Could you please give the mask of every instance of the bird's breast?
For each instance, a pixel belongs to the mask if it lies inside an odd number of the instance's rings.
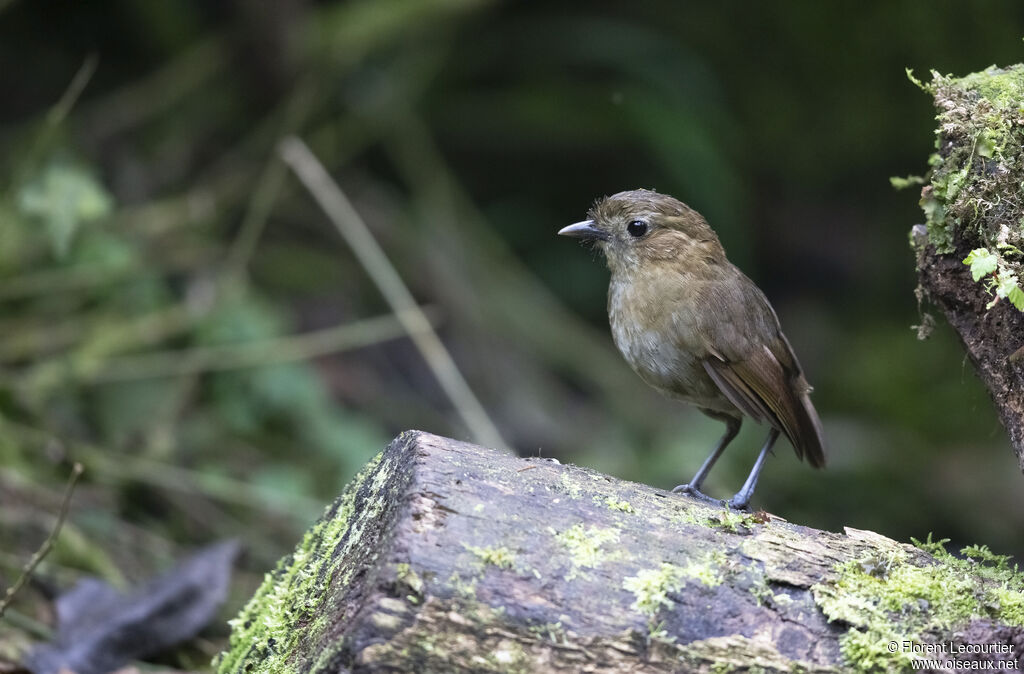
[[[686,290],[678,288],[667,289],[656,282],[647,282],[642,278],[624,282],[613,278],[609,288],[609,321],[614,342],[629,365],[645,382],[667,395],[704,407],[717,409],[722,406],[723,397],[704,369],[701,361],[706,356],[694,322],[689,319]]]

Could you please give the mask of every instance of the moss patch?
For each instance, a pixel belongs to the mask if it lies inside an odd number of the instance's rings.
[[[822,674],[839,672],[839,669],[793,660],[784,656],[768,641],[749,638],[741,635],[730,635],[694,641],[678,648],[680,661],[688,665],[687,671],[707,671],[713,674],[724,674],[734,672],[747,672],[751,674],[773,672],[794,672],[808,674]]]
[[[611,509],[633,514],[637,513],[635,509],[627,500],[619,500],[609,494],[604,500],[604,504]]]
[[[930,159],[929,184],[922,190],[921,203],[927,222],[928,240],[940,254],[971,250],[964,264],[971,265],[976,281],[983,282],[995,301],[1005,298],[1024,311],[1024,291],[1021,287],[1024,276],[1024,141],[1024,64],[1004,69],[994,67],[960,78],[933,73],[932,82],[921,87],[934,95],[937,109],[936,151]]]
[[[578,576],[580,569],[589,568],[595,568],[607,561],[618,558],[620,554],[616,551],[611,551],[603,547],[607,544],[617,542],[619,538],[619,533],[616,529],[596,527],[585,528],[582,524],[576,524],[564,532],[555,534],[555,539],[569,551],[571,569],[565,580],[571,580]]]
[[[515,554],[505,546],[480,547],[465,545],[466,549],[473,553],[477,558],[481,562],[485,565],[491,565],[506,569],[512,569],[515,563]]]
[[[901,547],[894,546],[837,566],[838,580],[812,587],[815,600],[830,620],[847,623],[852,627],[841,639],[842,655],[848,664],[860,671],[903,671],[915,655],[900,648],[891,653],[887,645],[894,641],[900,644],[907,640],[917,643],[941,642],[974,619],[987,619],[1000,624],[1024,627],[1024,575],[1009,567],[1005,557],[992,554],[987,548],[963,548],[964,558],[955,557],[944,550],[943,542],[932,542],[930,538],[919,547],[932,554],[931,558],[915,558]]]
[[[726,508],[691,507],[684,512],[674,515],[673,521],[684,524],[694,524],[706,527],[720,529],[732,533],[743,534],[750,533],[756,525],[764,524],[768,521],[762,514],[754,513],[739,512]]]
[[[634,576],[626,578],[623,582],[623,589],[632,592],[635,598],[632,608],[649,617],[653,617],[662,607],[671,607],[675,603],[667,596],[671,592],[675,592],[681,589],[684,584],[684,572],[682,567],[668,563],[662,563],[658,569],[644,569]]]
[[[762,523],[755,514],[737,512],[730,509],[725,509],[718,512],[707,520],[709,525],[733,533],[738,533],[749,532],[757,524]]]
[[[273,571],[267,574],[261,586],[235,619],[229,621],[232,631],[228,650],[216,658],[215,665],[219,673],[248,672],[284,673],[295,671],[295,665],[287,660],[287,656],[295,652],[301,635],[315,638],[323,629],[316,623],[324,613],[323,609],[333,582],[348,583],[355,570],[354,564],[342,564],[346,560],[358,559],[349,552],[359,545],[368,522],[379,515],[384,505],[383,487],[394,469],[380,453],[369,462],[318,522],[308,530],[292,555],[281,560]]]
[[[396,566],[396,579],[418,595],[422,593],[423,589],[423,581],[417,573],[411,567],[408,563],[398,563]]]
[[[696,580],[711,588],[721,584],[723,579],[713,558],[700,562],[691,562],[685,567],[669,563],[662,563],[658,569],[643,569],[635,575],[624,579],[622,588],[634,594],[635,600],[632,605],[633,609],[652,619],[662,607],[669,608],[675,604],[669,597],[669,593],[677,592],[683,588],[687,579]]]
[[[563,472],[560,477],[560,483],[561,487],[568,496],[573,499],[577,499],[580,498],[583,490],[579,483],[570,476],[568,472]]]

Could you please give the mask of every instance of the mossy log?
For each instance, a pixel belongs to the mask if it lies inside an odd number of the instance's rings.
[[[921,291],[932,303],[939,307],[960,337],[971,360],[990,393],[1024,471],[1024,65],[1004,69],[992,68],[960,78],[933,74],[932,83],[921,86],[934,95],[937,110],[936,151],[928,163],[932,166],[921,200],[928,225],[916,227],[912,238],[916,249]]]
[[[218,660],[219,672],[562,672],[607,671],[652,672],[790,671],[823,672],[905,667],[913,655],[909,643],[1000,643],[1024,649],[1024,579],[986,549],[966,550],[972,557],[956,559],[930,540],[923,550],[870,532],[847,529],[843,535],[795,525],[765,513],[742,514],[648,486],[622,481],[586,469],[537,458],[527,459],[420,432],[407,432],[374,459],[308,533],[292,555],[281,561],[234,623],[230,647]]]

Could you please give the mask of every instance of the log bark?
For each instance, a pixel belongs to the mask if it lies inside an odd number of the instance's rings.
[[[920,293],[940,309],[959,336],[972,363],[990,393],[1021,467],[1024,471],[1024,264],[1024,74],[1024,65],[1004,69],[993,68],[961,78],[934,75],[931,84],[921,86],[934,95],[938,117],[936,152],[930,161],[932,168],[920,199],[928,224],[916,226],[911,236],[917,255]],[[989,266],[972,267],[982,275],[977,280],[966,261],[972,251],[981,251]]]
[[[949,556],[938,543],[923,544],[927,551],[866,531],[825,532],[795,525],[766,513],[741,514],[648,486],[621,481],[587,469],[536,458],[526,459],[420,432],[406,432],[370,463],[304,538],[292,555],[280,562],[233,624],[230,649],[219,657],[218,672],[711,672],[826,672],[909,668],[912,654],[903,643],[1001,643],[1020,652],[1024,644],[1024,579],[985,548],[962,560]]]

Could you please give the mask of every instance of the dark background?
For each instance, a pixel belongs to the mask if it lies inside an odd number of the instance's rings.
[[[985,392],[941,316],[931,340],[918,341],[913,326],[921,323],[908,230],[921,219],[916,186],[896,192],[888,178],[924,173],[934,145],[934,110],[904,70],[962,74],[1022,60],[1024,9],[1018,2],[587,2],[504,3],[466,0],[69,2],[0,0],[0,584],[7,585],[49,528],[71,460],[87,466],[65,533],[40,574],[52,590],[87,572],[113,580],[142,578],[195,545],[233,535],[248,545],[240,599],[366,460],[406,427],[473,439],[416,350],[401,336],[327,355],[285,362],[283,337],[387,314],[380,293],[307,193],[277,160],[276,143],[290,132],[305,139],[361,213],[418,301],[427,306],[460,369],[509,444],[523,455],[544,454],[666,488],[689,479],[722,427],[646,388],[613,350],[604,307],[607,272],[598,256],[554,235],[602,195],[642,186],[670,193],[700,210],[718,232],[731,258],[767,292],[809,376],[829,444],[829,467],[820,473],[798,462],[783,443],[763,474],[754,505],[810,527],[871,529],[900,540],[933,535],[1017,555],[1024,553],[1021,474]],[[748,424],[706,486],[724,497],[739,487],[765,430]],[[221,369],[223,358],[168,372],[200,350],[251,340],[267,345],[268,366]],[[94,74],[67,114],[52,112],[77,72],[94,64]],[[21,598],[21,613],[47,620],[39,592]]]

